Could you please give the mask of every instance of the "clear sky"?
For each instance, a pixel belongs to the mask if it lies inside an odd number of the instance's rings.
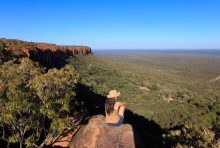
[[[220,49],[220,0],[0,0],[0,38],[15,38],[29,41],[44,42],[49,42],[66,45],[86,45],[90,46],[94,49],[206,49]]]

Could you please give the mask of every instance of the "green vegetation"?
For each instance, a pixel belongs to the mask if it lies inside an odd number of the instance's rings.
[[[38,113],[38,103],[29,87],[27,85],[30,78],[35,76],[41,73],[43,71],[39,68],[35,68],[36,66],[32,62],[27,59],[21,60],[21,64],[14,64],[13,61],[9,61],[1,66],[0,75],[1,80],[0,81],[1,86],[0,88],[1,108],[0,117],[0,121],[3,132],[2,137],[10,143],[20,142],[21,147],[24,141],[24,136],[28,131],[32,130],[37,131],[40,126],[40,119],[36,118],[41,118]],[[34,137],[30,139],[34,135],[30,135],[25,142],[30,143]],[[11,133],[6,135],[7,130]]]
[[[9,45],[17,47],[22,47],[28,44],[29,43],[21,40],[11,39],[10,40],[8,39],[0,38],[0,42],[6,44],[4,45]]]
[[[99,110],[99,105],[102,105],[104,97],[110,89],[118,89],[121,93],[120,100],[127,102],[127,107],[130,111],[130,114],[136,114],[144,117],[145,119],[136,117],[137,120],[156,123],[161,131],[159,131],[161,138],[163,132],[163,139],[164,143],[174,147],[182,146],[207,147],[212,147],[220,135],[220,94],[219,79],[214,79],[213,83],[208,80],[218,77],[220,73],[219,65],[220,59],[218,54],[203,55],[176,53],[141,53],[111,54],[79,56],[75,56],[69,59],[67,64],[60,69],[47,69],[34,62],[29,59],[7,53],[7,55],[2,51],[6,43],[3,38],[0,44],[0,85],[0,140],[6,142],[8,146],[12,146],[12,144],[29,147],[43,147],[47,141],[49,136],[57,138],[60,134],[65,133],[77,126],[85,116],[91,115],[97,113],[101,113],[102,107]],[[145,126],[138,122],[139,131],[143,131],[144,135],[151,136],[145,128],[149,128],[147,123]],[[25,44],[16,40],[9,43],[19,48]],[[95,111],[89,114],[88,111]]]
[[[79,76],[72,66],[68,65],[59,70],[55,69],[52,69],[45,73],[45,69],[41,67],[36,63],[26,58],[24,58],[17,64],[12,61],[9,61],[0,66],[0,102],[1,110],[0,114],[1,138],[2,140],[7,141],[8,144],[13,143],[20,143],[21,148],[24,144],[28,147],[37,147],[40,145],[45,145],[41,138],[45,138],[49,135],[55,137],[68,130],[74,128],[74,124],[71,122],[70,117],[78,122],[80,113],[74,108],[80,105],[75,98],[75,87],[78,80]]]
[[[205,65],[201,65],[197,68],[190,67],[194,65],[199,65],[196,63],[196,54],[192,57],[190,66],[189,69],[185,64],[190,58],[180,63],[179,67],[175,64],[175,56],[180,56],[176,54],[173,58],[167,59],[168,56],[160,60],[159,58],[153,59],[153,57],[147,56],[145,57],[150,57],[151,59],[144,58],[141,54],[129,57],[128,54],[110,55],[107,54],[99,56],[91,55],[84,57],[73,58],[69,60],[69,63],[73,65],[81,75],[81,78],[80,82],[91,88],[91,90],[99,94],[106,95],[109,89],[118,89],[122,94],[120,99],[127,102],[128,109],[140,115],[143,115],[146,119],[154,121],[169,133],[173,129],[179,128],[180,129],[190,124],[196,125],[196,128],[192,128],[192,130],[207,129],[213,130],[217,134],[214,136],[218,137],[219,129],[219,96],[220,92],[216,91],[216,88],[207,83],[207,79],[214,76],[218,72],[216,69],[204,72],[203,70]],[[184,141],[180,136],[178,141],[176,138],[176,143]],[[186,140],[184,144],[188,145],[194,145]],[[211,60],[218,60],[219,56]],[[204,79],[205,73],[208,78]],[[169,140],[165,139],[169,143],[171,144]],[[193,137],[192,141],[196,139]],[[196,77],[196,71],[198,74]],[[172,64],[172,59],[174,63]]]
[[[181,129],[177,130],[172,130],[168,132],[169,133],[163,135],[164,140],[170,143],[170,145],[178,147],[187,147],[191,146],[196,147],[216,147],[214,146],[215,138],[215,134],[210,130],[198,127],[197,125],[190,124],[184,125]]]

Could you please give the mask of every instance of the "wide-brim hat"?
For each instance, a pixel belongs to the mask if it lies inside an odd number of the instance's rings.
[[[109,91],[109,94],[107,96],[107,98],[112,98],[119,97],[120,96],[120,92],[117,92],[117,90],[113,90]]]

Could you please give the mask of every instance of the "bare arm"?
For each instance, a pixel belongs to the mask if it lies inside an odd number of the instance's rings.
[[[127,104],[124,102],[116,102],[114,106],[114,110],[120,110],[118,109],[122,106],[125,106]]]
[[[119,102],[119,106],[122,107],[120,106],[125,106],[127,104],[124,102]]]
[[[118,109],[118,113],[119,115],[124,116],[125,108],[126,103],[124,102],[118,102],[118,107],[119,105]]]

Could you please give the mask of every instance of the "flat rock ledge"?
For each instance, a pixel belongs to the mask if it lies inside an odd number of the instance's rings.
[[[122,125],[118,127],[111,127],[105,123],[104,116],[99,115],[93,117],[89,120],[88,124],[82,126],[70,142],[69,147],[72,148],[135,148],[136,141],[134,140],[136,139],[131,125],[125,124]]]

